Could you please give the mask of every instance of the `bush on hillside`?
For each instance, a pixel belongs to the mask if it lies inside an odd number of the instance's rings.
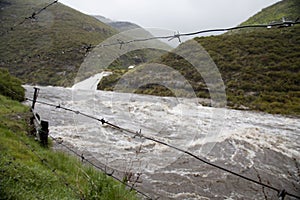
[[[0,94],[11,98],[11,99],[19,101],[23,101],[24,99],[25,94],[25,90],[21,85],[21,80],[17,79],[19,78],[14,77],[9,74],[8,70],[0,68]]]

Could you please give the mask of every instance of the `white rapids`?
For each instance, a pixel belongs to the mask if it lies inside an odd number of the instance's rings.
[[[266,148],[288,159],[300,160],[300,127],[299,118],[295,118],[248,111],[241,111],[222,108],[203,107],[197,99],[180,99],[172,97],[156,97],[152,96],[101,91],[95,91],[98,82],[104,74],[98,74],[91,78],[75,85],[71,88],[53,87],[40,87],[40,93],[37,100],[74,109],[98,118],[102,118],[117,125],[130,129],[155,138],[183,149],[191,151],[200,156],[205,156],[207,160],[225,165],[229,162],[235,166],[239,166],[241,170],[253,168],[256,164],[258,158],[263,159],[258,152],[264,152]],[[90,152],[99,162],[104,163],[114,169],[126,171],[130,170],[144,174],[145,186],[141,188],[150,193],[147,189],[149,185],[153,185],[155,195],[160,196],[164,199],[206,199],[213,198],[213,188],[202,188],[203,196],[194,191],[180,191],[185,187],[180,187],[177,191],[173,191],[167,183],[173,182],[170,177],[161,176],[162,180],[154,175],[158,172],[178,176],[191,181],[199,175],[203,178],[211,176],[209,172],[195,176],[198,172],[194,168],[186,169],[177,168],[170,169],[170,165],[175,164],[182,154],[166,147],[119,131],[103,125],[97,121],[57,108],[37,103],[35,107],[43,120],[49,121],[50,127],[50,134],[55,137],[59,137],[71,144],[78,150]],[[222,130],[214,137],[207,137],[210,132],[213,123],[219,123],[212,116],[219,108],[224,114],[224,123],[220,124]],[[223,199],[237,198],[244,194],[236,192],[231,193],[222,190],[217,197]],[[211,153],[203,154],[203,148],[208,144],[217,144],[216,148],[221,149],[227,153],[214,153],[214,146],[211,146]],[[32,99],[33,87],[26,85],[26,96]],[[294,188],[300,188],[298,182]],[[166,189],[160,186],[164,182]],[[273,171],[267,171],[272,175]],[[222,146],[225,141],[227,145]],[[283,174],[282,178],[287,175]]]
[[[93,90],[91,91],[97,90],[97,86],[100,81],[102,78],[111,74],[111,72],[103,72],[101,73],[95,74],[95,75],[90,77],[90,78],[84,80],[73,85],[72,88],[74,90]]]

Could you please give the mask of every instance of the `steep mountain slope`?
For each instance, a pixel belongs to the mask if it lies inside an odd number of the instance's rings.
[[[14,75],[20,78],[26,83],[32,83],[58,85],[71,85],[78,69],[85,57],[89,45],[96,45],[105,39],[117,33],[116,30],[90,16],[83,14],[60,3],[55,3],[40,12],[39,14],[32,17],[33,12],[37,13],[42,8],[53,1],[23,0],[2,0],[0,4],[1,10],[1,20],[0,27],[1,31],[0,46],[0,68],[6,68]]]
[[[200,37],[193,39],[204,47],[216,64],[220,72],[226,87],[226,93],[229,106],[236,108],[246,108],[268,112],[275,113],[299,115],[300,111],[299,107],[300,103],[300,25],[286,28],[258,29],[246,29],[249,31],[238,31],[233,34],[225,34],[217,36],[204,37]],[[210,97],[206,86],[200,74],[184,59],[178,55],[170,54],[165,54],[158,62],[170,66],[180,72],[190,83],[199,97]],[[295,16],[299,14],[298,9],[299,1],[289,0],[284,0],[264,10],[247,21],[247,24],[256,23],[254,24],[276,21],[279,17],[285,16],[285,12],[289,12],[289,16]],[[136,92],[159,95],[175,95],[163,87],[149,85]],[[180,45],[176,51],[181,50],[192,53],[196,51],[191,40]],[[107,77],[101,83],[101,89],[112,88],[117,79],[112,81]],[[265,21],[254,21],[260,16],[275,16],[274,19],[265,18]],[[285,9],[286,5],[294,5],[289,9]],[[199,60],[201,58],[194,58]]]
[[[199,38],[195,40],[202,45],[208,52],[218,67],[220,71],[226,87],[226,91],[230,106],[237,107],[241,105],[254,109],[273,113],[296,114],[300,114],[299,106],[300,102],[300,98],[299,94],[300,88],[300,27],[297,26],[284,29],[258,30],[250,32],[231,35],[223,35],[215,37]]]

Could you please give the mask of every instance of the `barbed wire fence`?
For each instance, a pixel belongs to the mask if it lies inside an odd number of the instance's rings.
[[[269,189],[277,192],[279,198],[282,199],[286,196],[289,196],[300,199],[300,196],[292,194],[287,191],[283,189],[279,189],[272,186],[250,178],[210,162],[203,158],[201,158],[193,153],[179,148],[159,140],[160,139],[153,138],[143,134],[141,128],[137,131],[132,130],[124,128],[118,125],[111,123],[107,121],[103,118],[99,118],[89,114],[76,110],[61,106],[59,103],[58,105],[51,103],[47,102],[39,101],[35,99],[26,98],[27,102],[28,101],[45,105],[75,113],[99,122],[103,125],[105,124],[110,126],[115,129],[123,133],[130,134],[133,138],[138,137],[146,139],[165,146],[180,152],[199,161],[219,170],[224,171],[242,179]],[[170,41],[177,38],[180,43],[181,41],[181,37],[193,36],[205,33],[216,32],[222,32],[241,29],[254,28],[275,28],[290,27],[295,25],[300,24],[299,18],[294,21],[286,21],[275,23],[266,24],[250,25],[241,26],[226,28],[203,30],[187,33],[180,33],[178,32],[173,35],[161,36],[144,38],[125,41],[119,40],[115,42],[108,44],[103,44],[99,46],[101,47],[114,46],[119,45],[121,49],[124,45],[132,43],[153,40],[166,40]],[[105,173],[107,175],[112,177],[118,181],[124,184],[132,190],[135,190],[143,196],[152,199],[147,195],[142,192],[135,189],[134,184],[130,185],[126,183],[117,177],[115,177],[113,172],[109,173],[108,174],[107,170],[95,164],[90,160],[85,158],[84,155],[79,153],[61,142],[57,141],[57,139],[50,135],[50,139],[51,138],[60,145],[67,149],[73,153],[83,161],[85,161],[91,165]],[[56,0],[28,16],[24,18],[21,22],[11,27],[6,33],[9,33],[10,31],[14,31],[14,27],[21,25],[27,20],[31,20],[36,19],[37,15],[38,15],[51,6],[59,2]],[[83,47],[86,51],[86,53],[90,52],[93,48],[97,47],[90,44]],[[15,95],[18,93],[12,91]],[[40,157],[41,161],[45,160]]]
[[[186,33],[180,33],[178,32],[173,35],[163,36],[152,37],[139,39],[130,40],[126,41],[118,40],[117,42],[108,44],[103,44],[99,46],[101,47],[105,47],[119,45],[121,50],[122,46],[128,44],[136,42],[142,42],[152,40],[166,40],[170,41],[174,39],[178,39],[179,43],[181,43],[181,37],[184,37],[197,35],[205,33],[220,32],[230,31],[234,30],[252,28],[263,28],[282,27],[289,27],[298,24],[300,24],[299,19],[294,20],[296,21],[285,21],[276,23],[268,24],[248,25],[233,27],[228,28],[212,29],[198,31],[194,32]],[[95,46],[89,46],[89,49],[97,47]]]
[[[73,154],[80,159],[82,163],[86,163],[90,165],[104,173],[106,175],[113,178],[114,179],[124,185],[130,190],[132,191],[133,190],[146,199],[152,199],[150,196],[134,187],[139,180],[141,175],[141,173],[136,173],[129,171],[126,170],[123,172],[120,171],[112,168],[107,165],[102,163],[97,160],[97,162],[93,161],[91,160],[93,159],[88,159],[84,152],[79,153],[79,151],[74,148],[70,147],[72,145],[70,141],[68,144],[63,143],[65,142],[59,138],[56,138],[50,134],[48,134],[48,135],[52,140],[56,142],[57,145],[61,146],[65,149]],[[39,129],[41,126],[41,120],[37,118],[36,118],[36,114],[34,111],[36,101],[35,99],[32,103],[31,110],[35,118],[35,121],[39,121],[40,122],[34,124],[38,126]],[[37,88],[33,88],[35,89],[33,95],[36,100],[39,95],[39,91],[41,91]],[[44,141],[40,140],[41,144],[42,144],[46,143]],[[66,111],[71,111],[71,109],[70,109]],[[41,133],[37,133],[38,136]],[[132,184],[128,183],[132,182]]]
[[[51,132],[46,135],[53,140],[57,145],[62,147],[76,156],[83,164],[87,164],[91,166],[100,171],[107,176],[112,178],[118,182],[126,186],[129,191],[134,191],[140,195],[144,199],[151,200],[152,198],[147,194],[139,190],[135,187],[140,177],[139,173],[135,176],[133,180],[129,180],[127,176],[127,172],[121,173],[123,172],[117,172],[117,170],[113,169],[107,165],[99,162],[94,162],[86,157],[84,153],[80,152],[74,148],[70,147],[72,145],[65,144],[64,141],[51,135]],[[55,168],[52,168],[50,163],[46,159],[39,155],[33,147],[28,143],[21,139],[21,137],[12,130],[10,130],[26,148],[38,158],[42,163],[44,165],[56,176],[61,180],[63,184],[71,190],[78,198],[83,200],[84,198],[83,194],[79,193],[66,179],[65,177],[57,173]],[[35,120],[34,124],[36,132],[33,134],[38,137],[41,126],[41,120],[33,109],[35,106],[33,103],[30,110],[31,111]],[[21,97],[19,94],[10,89],[11,88],[5,87],[12,94]],[[4,104],[0,104],[2,106],[8,109],[11,108]],[[42,145],[45,145],[44,142],[39,139]],[[38,92],[33,96],[38,97]],[[77,167],[84,171],[81,166]],[[129,181],[133,183],[131,185]]]
[[[152,40],[165,40],[170,41],[174,39],[178,39],[179,43],[181,43],[181,37],[193,36],[198,35],[205,33],[219,32],[223,32],[241,29],[258,28],[273,28],[275,27],[280,28],[285,27],[289,27],[293,26],[297,24],[300,24],[299,17],[298,18],[292,21],[287,21],[283,20],[282,22],[275,22],[267,24],[263,24],[245,25],[233,27],[226,28],[222,28],[203,30],[192,32],[185,33],[181,33],[178,31],[172,35],[160,36],[151,37],[136,39],[125,41],[119,39],[115,42],[107,44],[103,44],[99,45],[99,47],[103,47],[114,46],[119,45],[121,49],[123,47],[121,46],[128,44],[136,42],[142,42]],[[28,16],[26,17],[20,22],[10,28],[11,29],[5,32],[9,33],[7,32],[12,31],[15,29],[13,27],[21,25],[26,21],[36,19],[37,16],[48,8],[58,3],[58,0],[56,0],[52,2],[41,8],[37,11],[35,11]],[[80,48],[76,48],[79,49],[85,49],[86,53],[91,51],[93,48],[98,47],[91,44],[86,44],[88,45],[84,45]],[[69,49],[65,52],[71,51],[73,50]]]

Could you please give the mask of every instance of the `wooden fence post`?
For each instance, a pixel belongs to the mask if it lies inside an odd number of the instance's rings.
[[[46,121],[42,120],[41,123],[41,128],[38,133],[39,133],[39,135],[40,141],[43,146],[47,146],[48,144],[48,143],[49,125],[48,121]]]
[[[40,89],[35,87],[34,88],[34,94],[32,104],[32,108],[31,106],[32,110],[33,110],[35,106],[35,105],[38,95]]]

